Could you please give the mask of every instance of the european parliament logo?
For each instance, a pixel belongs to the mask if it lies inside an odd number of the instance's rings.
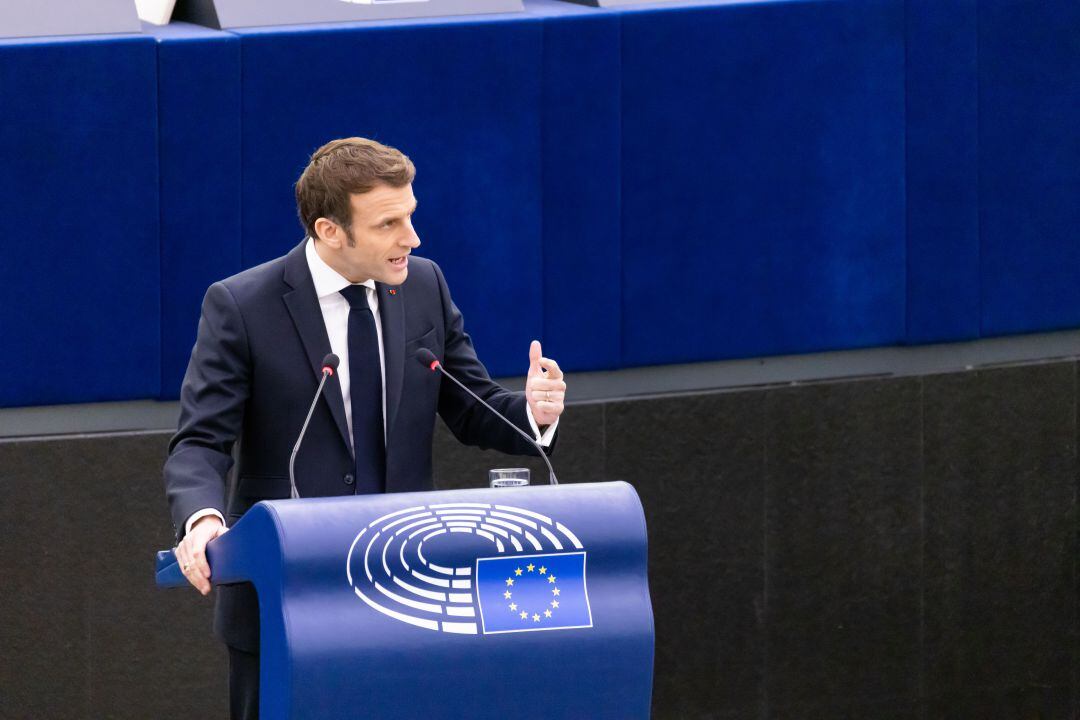
[[[382,516],[361,530],[350,546],[346,562],[346,575],[353,592],[365,605],[389,618],[424,629],[456,634],[493,634],[593,627],[587,590],[585,549],[571,530],[549,516],[523,508],[482,503],[449,503],[418,506]]]

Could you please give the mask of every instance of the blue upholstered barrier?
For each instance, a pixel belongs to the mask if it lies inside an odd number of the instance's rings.
[[[158,223],[156,65],[155,44],[151,38],[119,36],[98,38],[0,41],[0,218],[5,236],[0,272],[0,406],[96,401],[156,396],[159,384],[160,343]]]
[[[185,24],[176,24],[152,30],[158,40],[160,141],[162,330],[161,394],[165,399],[177,396],[195,338],[202,298],[209,284],[241,270],[240,185],[241,174],[240,79],[240,44],[237,36]]]
[[[980,0],[978,17],[980,122],[978,127],[982,302],[981,325],[983,335],[1009,334],[1080,326],[1080,33],[1080,4],[1073,0],[1043,0],[1035,4],[1013,0]]]
[[[9,238],[0,268],[0,406],[176,396],[194,335],[201,296],[211,281],[280,254],[301,239],[291,188],[312,149],[333,136],[369,135],[404,148],[418,164],[420,253],[441,262],[484,360],[496,376],[524,372],[528,339],[538,336],[569,371],[979,337],[1080,326],[1080,134],[1080,58],[1074,33],[1080,8],[1069,0],[727,0],[605,11],[551,0],[531,0],[518,15],[217,32],[177,24],[144,36],[0,42],[0,214]]]
[[[291,189],[310,152],[330,138],[357,135],[373,137],[407,151],[419,170],[414,186],[420,205],[414,221],[423,244],[416,252],[440,263],[481,357],[494,375],[524,374],[528,366],[528,343],[542,331],[542,288],[540,150],[540,76],[541,26],[535,21],[499,18],[386,23],[267,32],[240,31],[243,69],[243,259],[246,267],[283,253],[302,238]],[[327,78],[327,83],[312,83],[311,77]]]
[[[903,172],[903,2],[848,2],[764,3],[627,12],[622,15],[622,240],[623,286],[622,362],[629,365],[694,361],[896,343],[904,337],[905,303]]]
[[[534,11],[544,14],[543,67],[543,145],[542,152],[544,329],[545,353],[557,358],[563,367],[578,370],[612,369],[620,366],[621,266],[619,207],[621,138],[619,133],[621,112],[619,87],[620,41],[619,16],[552,0]]]
[[[907,49],[906,133],[907,274],[907,342],[914,343],[978,338],[980,303],[978,198],[978,113],[976,0],[906,0]]]

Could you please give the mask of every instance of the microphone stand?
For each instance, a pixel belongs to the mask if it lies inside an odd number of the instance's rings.
[[[433,370],[437,369],[444,375],[502,420],[530,443],[537,451],[549,470],[549,480],[551,485],[559,485],[553,467],[542,447],[537,443],[535,439],[509,420],[443,368],[441,363],[433,354],[429,362],[427,358],[418,358]]]
[[[322,377],[296,442],[292,450],[289,461],[290,498],[298,500],[299,496],[295,480],[294,467],[296,457],[318,401],[321,396],[324,386],[327,380],[334,372],[334,368],[324,360],[324,365],[322,369]],[[337,359],[335,355],[334,360],[335,367]]]

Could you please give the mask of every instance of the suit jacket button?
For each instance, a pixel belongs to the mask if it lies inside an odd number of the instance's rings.
[[[347,485],[353,485],[355,481],[353,474],[349,473],[350,474],[345,474],[343,478],[343,482]]]

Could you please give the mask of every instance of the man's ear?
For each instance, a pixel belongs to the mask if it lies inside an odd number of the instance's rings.
[[[336,250],[340,249],[343,244],[344,238],[344,233],[340,227],[334,222],[326,218],[319,217],[315,222],[314,226],[318,239],[329,247]]]

